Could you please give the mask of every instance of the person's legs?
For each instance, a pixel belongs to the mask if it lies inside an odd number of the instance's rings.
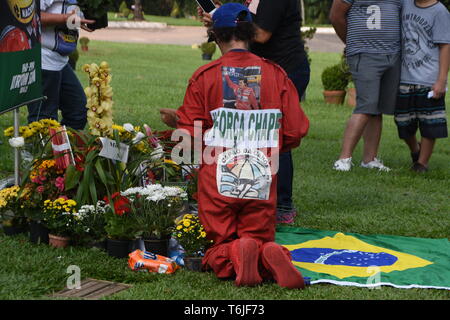
[[[367,145],[368,154],[373,153],[373,146],[379,139],[379,135],[380,123],[378,117],[381,114],[378,108],[380,88],[380,83],[385,67],[386,60],[378,55],[364,54],[358,54],[347,57],[347,61],[357,93],[357,105],[346,126],[344,133],[340,156],[334,167],[337,170],[348,171],[351,167],[351,161],[354,149],[363,135]],[[369,128],[365,131],[367,125]]]
[[[278,180],[277,192],[278,196],[277,205],[277,223],[293,223],[296,212],[294,207],[292,198],[293,174],[294,169],[291,151],[280,153],[279,159]],[[300,99],[304,95],[310,80],[310,67],[306,55],[300,66],[295,71],[288,73],[288,76],[296,88]]]
[[[363,163],[367,164],[375,160],[377,156],[381,138],[382,128],[382,114],[393,115],[395,110],[398,90],[397,90],[400,78],[401,64],[400,55],[387,55],[383,57],[385,60],[384,69],[382,64],[379,65],[383,71],[380,82],[378,109],[379,114],[372,116],[367,125],[363,134],[364,144],[363,159]]]
[[[62,71],[60,98],[60,108],[62,115],[62,119],[61,124],[77,130],[83,130],[87,121],[87,110],[86,105],[87,103],[86,96],[79,80],[68,63]]]
[[[29,123],[43,119],[52,119],[58,121],[58,110],[60,102],[60,92],[62,72],[60,71],[56,71],[42,70],[42,85],[43,95],[47,97],[46,99],[41,101],[30,104],[27,106],[28,110],[28,117],[27,119]]]
[[[286,152],[280,153],[279,158],[278,179],[277,190],[278,197],[277,198],[277,223],[293,223],[294,218],[295,214],[295,209],[293,205],[292,195],[293,185],[293,166],[292,155],[290,151]]]
[[[363,133],[363,139],[364,143],[363,152],[363,162],[368,163],[374,160],[378,153],[378,150],[381,138],[382,126],[382,115],[372,115],[369,119]]]
[[[371,117],[370,115],[366,114],[358,114],[354,113],[349,120],[346,127],[343,140],[341,153],[339,159],[344,159],[351,158],[354,150],[362,135]]]
[[[420,152],[419,156],[418,163],[426,168],[428,168],[428,164],[432,154],[435,145],[436,139],[432,139],[424,137],[422,137],[420,147]]]

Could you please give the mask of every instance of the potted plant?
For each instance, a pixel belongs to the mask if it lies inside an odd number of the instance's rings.
[[[75,215],[77,220],[74,233],[74,237],[79,244],[104,250],[106,250],[106,229],[105,231],[106,221],[105,215],[107,209],[106,202],[99,200],[96,205],[85,205],[81,206]]]
[[[54,200],[45,200],[43,209],[45,217],[44,219],[49,230],[49,244],[56,248],[65,248],[70,244],[71,237],[74,233],[75,226],[77,223],[76,208],[77,204],[74,200],[61,197]]]
[[[346,92],[345,90],[348,84],[349,80],[348,75],[343,68],[341,64],[336,64],[336,65],[325,68],[323,72],[321,77],[324,90],[323,94],[326,102],[332,104],[343,104],[345,99]]]
[[[0,190],[0,222],[2,223],[3,229],[6,235],[15,235],[26,231],[26,219],[19,208],[19,196],[20,186],[14,186]]]
[[[44,204],[46,200],[52,201],[67,195],[65,188],[65,183],[64,170],[58,168],[56,161],[52,159],[35,159],[32,164],[29,173],[24,181],[19,195],[20,199],[21,207],[25,211],[25,215],[28,219],[30,223],[30,241],[33,243],[48,243],[48,229],[45,221]]]
[[[107,205],[106,214],[105,213],[106,222],[105,229],[107,236],[107,241],[106,248],[109,255],[116,258],[126,258],[132,250],[132,242],[136,237],[136,228],[135,221],[130,213],[130,202],[126,197],[121,195],[120,192],[115,192],[111,197],[110,201],[108,196],[104,199]]]
[[[89,38],[85,37],[81,37],[79,40],[79,42],[81,46],[82,51],[88,51],[89,48],[88,47],[89,42],[90,42]]]
[[[168,257],[168,251],[169,241],[174,223],[175,219],[179,214],[187,195],[183,188],[175,187],[163,186],[159,184],[154,184],[144,187],[130,188],[121,193],[129,200],[131,213],[136,222],[139,236],[143,239],[146,251],[163,256]]]
[[[201,224],[198,216],[194,214],[186,214],[177,219],[175,227],[173,232],[173,236],[183,248],[184,252],[184,258],[183,256],[184,266],[188,269],[194,271],[201,271],[202,265],[202,258],[207,248],[211,243],[211,241],[207,239],[205,230]]]
[[[213,42],[205,42],[200,45],[200,49],[202,52],[202,59],[205,60],[212,60],[212,57],[216,50],[216,44]]]

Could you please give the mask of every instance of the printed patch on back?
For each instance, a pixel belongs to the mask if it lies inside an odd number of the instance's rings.
[[[228,67],[224,66],[222,69],[223,93],[223,107],[242,110],[255,110],[260,109],[260,93],[261,71],[261,67],[257,66],[246,67],[244,68]]]
[[[266,156],[262,151],[254,149],[230,149],[220,154],[218,158],[216,178],[218,191],[223,196],[234,198],[260,200],[268,200],[270,195],[270,187],[272,179],[269,159]]]

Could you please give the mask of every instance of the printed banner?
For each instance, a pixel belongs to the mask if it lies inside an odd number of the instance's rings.
[[[386,285],[398,288],[429,288],[450,290],[450,242],[446,239],[432,239],[382,235],[365,235],[286,227],[277,227],[276,242],[288,248],[291,253],[293,264],[302,272],[303,276],[311,278],[311,284],[324,283],[330,283],[340,285],[364,287],[375,287]]]
[[[283,114],[277,109],[251,110],[239,110],[227,108],[219,108],[210,112],[213,122],[213,127],[205,133],[205,145],[230,148],[277,148],[279,143],[279,138],[280,120]]]
[[[27,103],[42,97],[41,76],[41,46],[40,42],[41,36],[40,13],[40,0],[0,0],[0,114]]]

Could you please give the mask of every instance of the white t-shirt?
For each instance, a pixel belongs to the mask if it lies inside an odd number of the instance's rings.
[[[42,26],[42,70],[58,71],[62,70],[69,61],[69,56],[63,56],[56,52],[46,47],[46,43],[49,46],[54,43],[55,35],[55,26]],[[63,5],[64,0],[41,0],[40,6],[41,12],[60,14],[62,13]]]

